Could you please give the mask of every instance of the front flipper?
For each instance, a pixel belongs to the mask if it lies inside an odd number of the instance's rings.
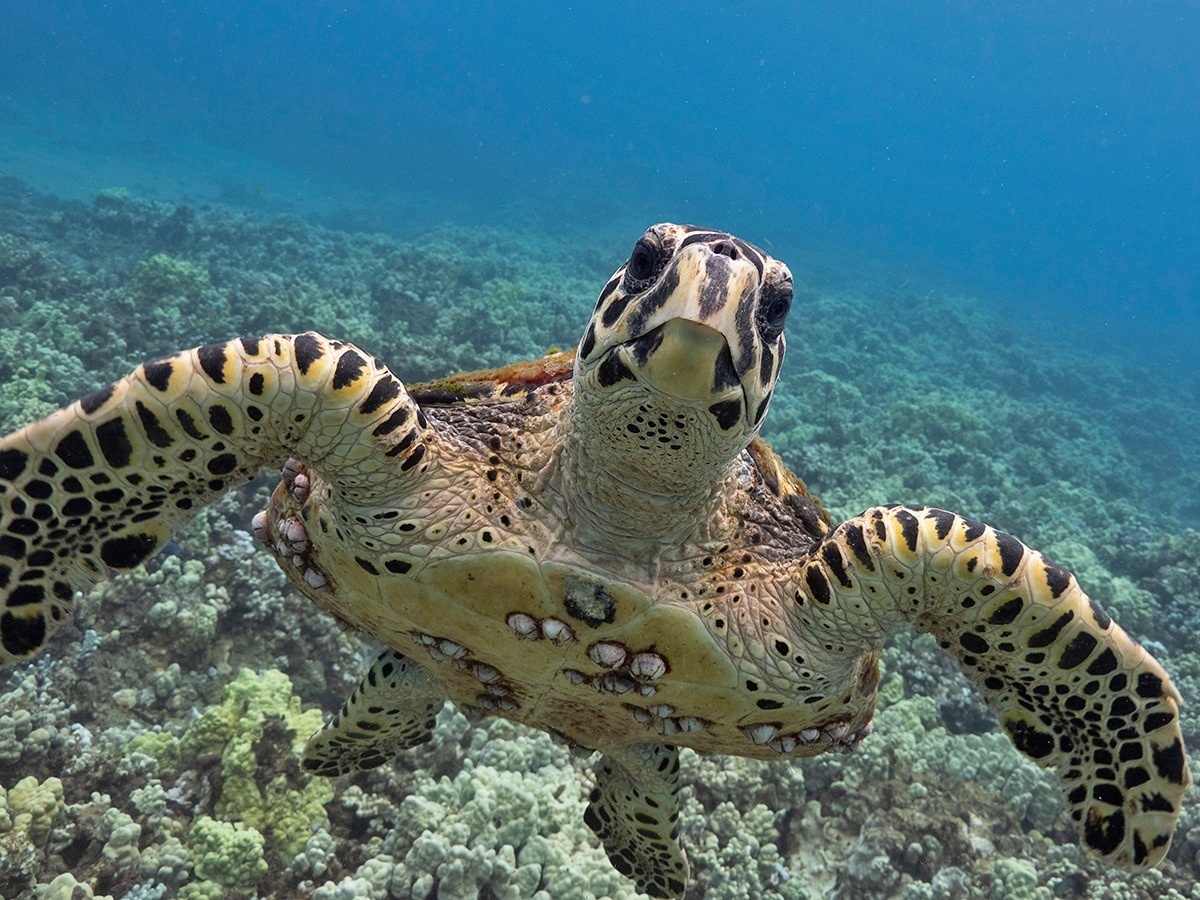
[[[655,897],[672,898],[682,897],[688,878],[688,863],[679,841],[677,824],[679,767],[677,748],[660,745],[641,744],[604,755],[595,772],[596,781],[585,814],[585,822],[599,838],[614,868],[635,881],[637,889]]]
[[[377,767],[388,762],[399,752],[426,742],[431,737],[436,716],[445,701],[426,674],[414,663],[394,650],[387,650],[380,655],[334,719],[311,737],[304,750],[302,764],[308,771],[324,776],[332,777]]]
[[[311,467],[350,503],[404,488],[428,463],[428,424],[399,381],[381,364],[352,346],[311,334],[277,335],[212,344],[140,366],[134,373],[0,440],[0,667],[35,655],[73,608],[75,591],[90,587],[112,570],[130,570],[159,550],[176,528],[231,487],[246,481],[264,466],[277,466],[293,455]]]
[[[1113,865],[1138,870],[1157,864],[1167,851],[1190,777],[1178,717],[1179,696],[1162,666],[1081,590],[1074,576],[1007,534],[943,510],[920,507],[879,507],[844,523],[818,545],[802,569],[797,587],[807,597],[800,613],[821,640],[857,647],[877,647],[906,621],[935,637],[984,695],[1017,748],[1043,767],[1054,769],[1084,846]]]

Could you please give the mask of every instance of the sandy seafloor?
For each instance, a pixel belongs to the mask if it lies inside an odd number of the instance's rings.
[[[605,859],[581,818],[588,773],[544,736],[500,721],[471,723],[447,707],[432,742],[375,771],[326,782],[298,769],[298,747],[352,689],[376,651],[289,589],[271,559],[251,543],[247,524],[274,484],[270,472],[201,515],[158,560],[94,589],[37,662],[0,672],[0,897],[623,898],[636,895]],[[1182,724],[1192,757],[1200,756],[1200,384],[1149,371],[1133,360],[1074,352],[1067,338],[999,317],[980,299],[827,255],[790,259],[798,284],[785,374],[770,413],[767,435],[837,517],[882,501],[921,502],[948,507],[1006,529],[1075,570],[1088,591],[1167,665],[1185,699]],[[328,230],[296,216],[147,198],[148,191],[111,189],[85,202],[57,199],[8,176],[0,179],[0,425],[5,433],[130,370],[143,359],[232,335],[314,329],[362,344],[408,381],[512,360],[576,342],[599,289],[638,234],[538,230],[432,225],[405,239]],[[1193,787],[1169,857],[1160,870],[1134,877],[1104,867],[1081,854],[1052,778],[1017,756],[982,703],[931,639],[900,636],[886,650],[877,728],[859,753],[774,765],[684,753],[683,836],[693,867],[689,898],[1200,897],[1200,794]]]

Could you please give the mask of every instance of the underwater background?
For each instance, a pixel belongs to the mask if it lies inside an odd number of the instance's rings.
[[[0,3],[0,433],[7,433],[156,356],[234,335],[313,329],[363,345],[409,382],[574,345],[600,289],[647,225],[669,219],[730,230],[790,264],[797,280],[787,359],[764,434],[838,519],[883,501],[943,505],[1013,533],[1075,571],[1086,590],[1164,663],[1184,697],[1182,725],[1192,758],[1200,756],[1200,299],[1200,6],[1187,2],[731,4],[282,3],[181,5],[138,1],[109,5],[68,2]],[[356,685],[376,650],[296,594],[247,530],[276,480],[268,474],[202,513],[158,560],[94,589],[40,659],[0,673],[0,897],[626,898],[638,896],[608,862],[581,819],[588,774],[544,735],[443,710],[432,742],[376,771],[329,781],[300,772],[298,748]],[[1021,758],[933,639],[908,635],[887,648],[876,729],[859,753],[774,765],[684,753],[682,836],[693,867],[689,898],[1200,897],[1200,791],[1192,790],[1163,868],[1136,877],[1103,867],[1081,853],[1052,778]]]

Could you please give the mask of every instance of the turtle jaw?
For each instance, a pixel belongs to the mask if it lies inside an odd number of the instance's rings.
[[[575,391],[567,426],[571,437],[563,444],[587,487],[577,493],[613,497],[620,491],[629,491],[628,498],[615,504],[614,513],[639,507],[654,497],[676,510],[689,510],[720,492],[719,486],[735,457],[747,446],[760,423],[747,412],[764,404],[747,393],[746,380],[752,380],[758,371],[739,377],[726,333],[687,315],[670,317],[634,338],[609,347],[581,370],[577,357]],[[688,513],[689,528],[697,516]],[[655,532],[669,531],[660,524]]]
[[[737,404],[744,409],[744,391],[735,371],[729,346],[721,332],[704,324],[683,318],[675,318],[636,340],[620,346],[611,351],[620,354],[622,363],[630,369],[638,379],[654,390],[679,400],[714,405]]]

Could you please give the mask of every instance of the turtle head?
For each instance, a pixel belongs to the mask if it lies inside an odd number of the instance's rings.
[[[575,364],[576,404],[586,420],[589,449],[608,472],[642,490],[661,495],[691,492],[723,471],[758,431],[770,400],[785,350],[784,325],[794,290],[789,269],[759,249],[725,232],[661,223],[643,233],[628,258],[603,289],[578,351]]]

